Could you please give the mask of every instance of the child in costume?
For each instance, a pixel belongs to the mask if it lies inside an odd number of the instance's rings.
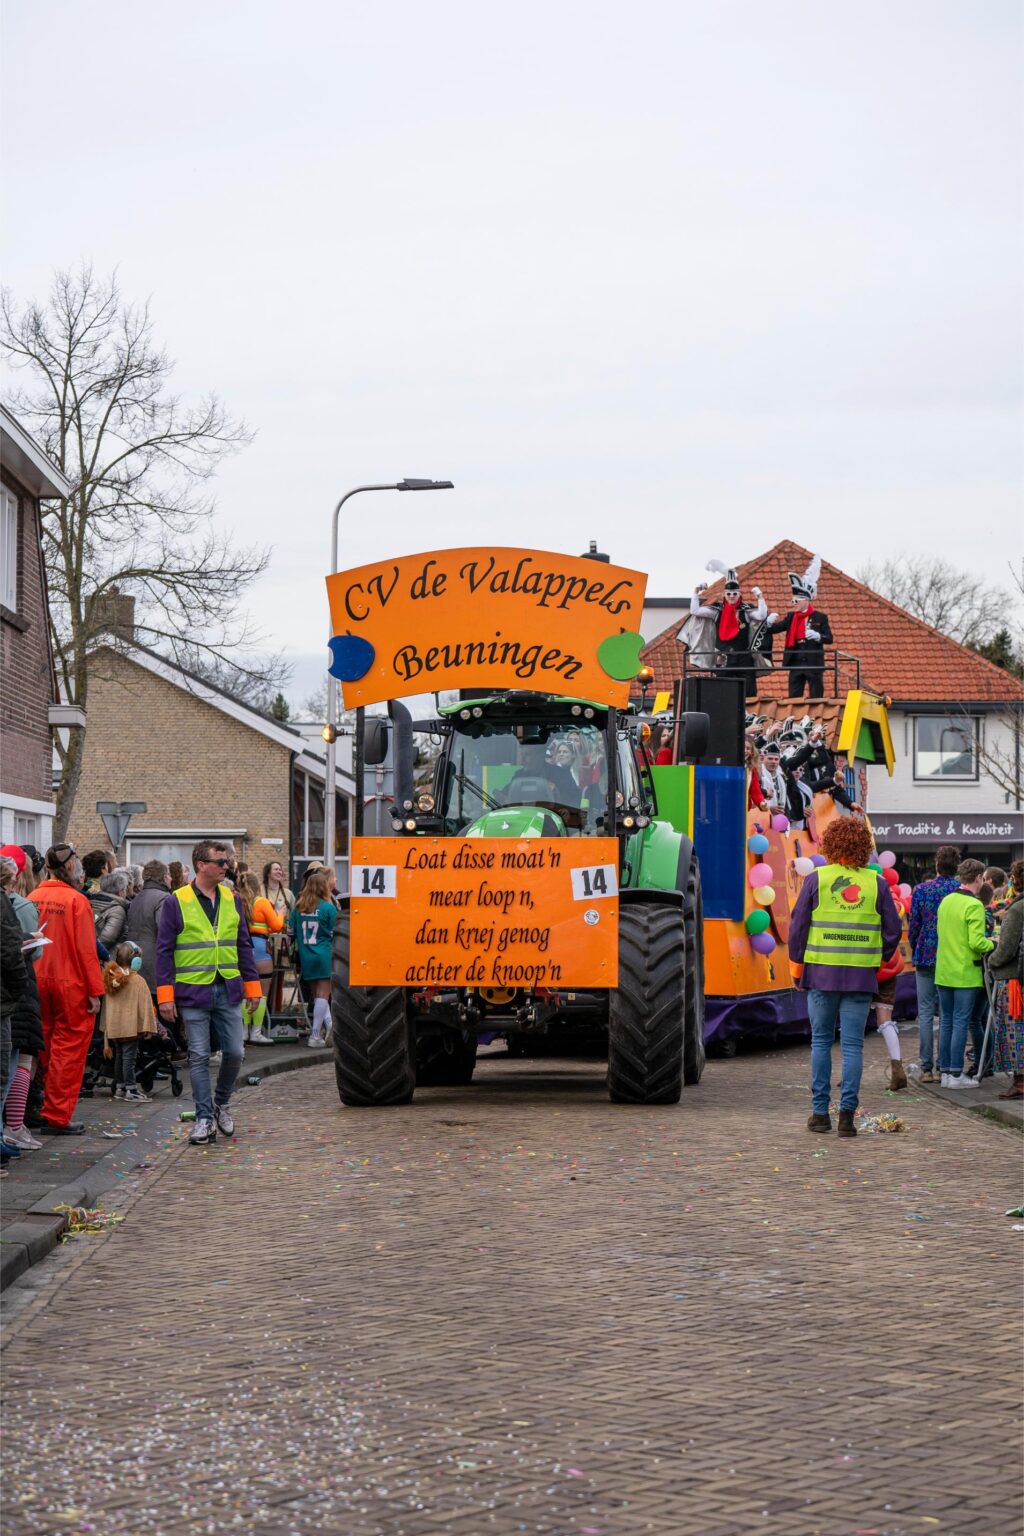
[[[337,910],[330,898],[331,886],[328,871],[315,871],[307,878],[289,918],[289,927],[295,940],[299,969],[303,980],[309,984],[314,998],[312,1031],[308,1044],[311,1048],[326,1046],[330,1017],[331,958],[334,926]]]
[[[149,1096],[135,1081],[135,1062],[140,1039],[158,1032],[152,998],[147,984],[139,973],[142,963],[141,948],[131,940],[118,945],[103,969],[104,998],[102,1018],[105,1057],[114,1061],[114,1098],[132,1102],[149,1102]]]

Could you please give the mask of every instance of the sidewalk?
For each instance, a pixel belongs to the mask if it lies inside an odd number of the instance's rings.
[[[0,1185],[0,1291],[45,1256],[57,1245],[66,1224],[66,1216],[54,1210],[58,1205],[94,1206],[101,1195],[125,1178],[146,1170],[152,1155],[183,1133],[179,1115],[193,1108],[185,1063],[178,1064],[185,1088],[180,1098],[172,1098],[168,1082],[158,1083],[151,1103],[131,1105],[111,1100],[105,1088],[79,1102],[73,1119],[87,1126],[83,1136],[55,1137],[33,1132],[43,1145],[38,1151],[26,1152],[8,1164],[8,1176]],[[236,1092],[247,1091],[246,1077],[259,1078],[333,1061],[333,1050],[310,1050],[305,1042],[248,1048]]]
[[[933,1083],[925,1083],[918,1077],[910,1077],[912,1087],[931,1094],[954,1107],[967,1110],[1008,1126],[1018,1131],[1024,1131],[1024,1099],[1000,1100],[999,1095],[1005,1091],[1011,1080],[1008,1074],[998,1073],[985,1078],[977,1089],[956,1090],[942,1089],[937,1081]]]

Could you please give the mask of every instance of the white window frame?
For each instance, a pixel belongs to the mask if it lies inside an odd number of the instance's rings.
[[[20,542],[20,498],[6,485],[0,485],[0,604],[11,613],[18,613],[18,585]]]
[[[932,785],[978,783],[980,776],[980,717],[972,715],[942,714],[914,715],[912,722],[912,771],[915,784]],[[966,734],[969,728],[973,735],[972,771],[965,773],[918,774],[918,728],[920,723],[946,721],[948,726],[960,730]]]

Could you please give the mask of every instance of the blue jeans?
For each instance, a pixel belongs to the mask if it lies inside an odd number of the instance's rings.
[[[969,1028],[976,1043],[976,1052],[980,1055],[984,1024],[976,1036],[977,1017],[984,1019],[983,1008],[986,1002],[984,987],[955,988],[939,985],[937,989],[940,1007],[939,1052],[939,1072],[959,1075],[963,1072],[965,1046]]]
[[[932,1071],[934,1067],[934,1017],[937,1010],[937,999],[934,967],[916,967],[916,982],[919,1036],[919,1051],[921,1071]]]
[[[840,1110],[854,1111],[857,1107],[863,1066],[864,1036],[873,994],[869,992],[845,993],[811,989],[808,994],[808,1008],[812,1033],[811,1066],[812,1107],[815,1114],[828,1114],[831,1089],[831,1053],[838,1022],[843,1061],[840,1101]]]
[[[242,1013],[242,1004],[229,1002],[226,984],[219,980],[214,983],[212,1003],[208,1010],[182,1006],[179,1010],[187,1032],[191,1086],[196,1112],[196,1120],[213,1119],[213,1098],[221,1109],[228,1105],[242,1063],[244,1051]],[[209,1067],[212,1036],[214,1046],[223,1052],[215,1092],[212,1100]]]

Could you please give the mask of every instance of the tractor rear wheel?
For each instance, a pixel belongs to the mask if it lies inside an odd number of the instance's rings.
[[[619,917],[619,984],[609,995],[609,1094],[614,1103],[665,1104],[679,1102],[683,1079],[684,1018],[686,1002],[686,964],[684,914],[678,905],[654,903],[621,905]]]
[[[341,1102],[347,1106],[364,1107],[410,1103],[416,1083],[414,1029],[407,1010],[405,989],[394,987],[359,987],[350,985],[350,913],[339,911],[334,928],[331,1000],[336,1081]]]
[[[706,1063],[706,1054],[704,1040],[705,1017],[703,908],[699,869],[694,858],[691,862],[684,902],[684,920],[686,943],[686,1004],[684,1018],[684,1054],[683,1069],[684,1083],[689,1086],[699,1082]]]
[[[477,1039],[475,1035],[465,1036],[454,1031],[420,1036],[417,1041],[417,1086],[465,1086],[471,1082],[475,1068],[477,1051]]]

